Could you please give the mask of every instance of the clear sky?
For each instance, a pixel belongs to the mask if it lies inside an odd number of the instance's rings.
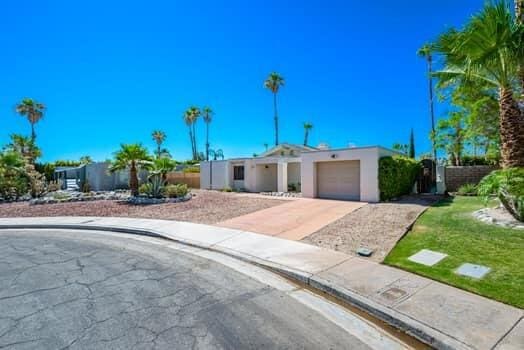
[[[279,71],[287,81],[279,95],[281,142],[301,143],[303,139],[302,122],[308,121],[314,124],[310,139],[312,146],[324,141],[333,147],[344,147],[351,143],[361,146],[378,144],[389,147],[395,142],[408,142],[410,127],[415,129],[417,152],[427,152],[431,148],[428,139],[429,124],[425,64],[416,54],[417,48],[450,26],[459,26],[483,5],[482,0],[273,1],[132,1],[81,1],[20,0],[3,2],[0,17],[0,144],[4,144],[11,133],[29,133],[29,124],[14,112],[14,105],[25,96],[46,103],[48,109],[44,118],[37,126],[38,144],[43,148],[44,160],[74,159],[87,154],[100,161],[111,156],[121,143],[141,142],[152,149],[151,130],[162,129],[168,134],[166,145],[177,160],[190,158],[190,144],[182,113],[190,105],[211,106],[216,112],[211,128],[211,148],[222,148],[226,157],[249,156],[264,149],[263,144],[273,142],[272,95],[262,87],[268,72]],[[199,149],[204,150],[204,127],[201,121],[198,126]],[[447,107],[438,105],[437,116],[445,115]]]

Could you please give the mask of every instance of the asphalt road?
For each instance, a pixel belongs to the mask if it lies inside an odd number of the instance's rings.
[[[131,239],[91,232],[41,231],[2,231],[0,235],[0,348],[19,349],[186,349],[190,348],[235,349],[370,349],[367,345],[315,311],[305,306],[285,293],[220,264],[194,255]]]

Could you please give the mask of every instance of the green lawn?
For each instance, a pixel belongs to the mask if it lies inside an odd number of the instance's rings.
[[[385,263],[494,299],[519,307],[524,309],[524,230],[509,229],[482,223],[470,216],[472,212],[483,207],[482,201],[476,197],[457,197],[444,199],[427,210],[416,222],[413,228],[395,247],[385,259]],[[432,267],[410,262],[407,258],[422,249],[429,249],[445,253],[449,256]],[[453,271],[465,262],[479,264],[491,267],[491,271],[481,280],[456,275]]]

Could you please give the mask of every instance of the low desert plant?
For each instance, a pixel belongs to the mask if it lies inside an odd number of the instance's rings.
[[[61,189],[62,182],[59,180],[55,180],[57,181],[49,181],[47,184],[47,191],[50,192],[55,192]]]
[[[486,202],[493,197],[498,198],[504,207],[519,221],[524,221],[524,168],[517,168],[510,168],[494,171],[482,179],[478,186],[478,194],[483,197]]]
[[[167,185],[165,188],[165,193],[166,197],[173,198],[177,198],[184,197],[188,194],[189,190],[188,186],[185,184],[178,184],[174,185]]]
[[[83,184],[82,187],[82,191],[83,193],[87,193],[91,192],[91,187],[89,183],[90,182],[86,180]]]
[[[149,175],[148,181],[147,183],[140,187],[145,191],[143,193],[149,197],[154,198],[162,198],[164,195],[165,186],[165,182],[160,174],[154,174],[150,176]]]
[[[225,186],[222,190],[222,192],[232,192],[233,190],[231,187],[227,186]]]
[[[477,186],[474,184],[468,183],[459,187],[457,191],[457,194],[462,195],[476,196],[477,194]]]

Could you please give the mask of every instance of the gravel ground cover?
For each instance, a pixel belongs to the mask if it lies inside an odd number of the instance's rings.
[[[422,212],[429,206],[437,201],[441,197],[431,196],[407,196],[397,201],[385,203],[372,203],[365,206],[328,225],[302,240],[306,243],[343,252],[347,254],[356,255],[356,250],[360,247],[365,247],[374,250],[373,254],[369,259],[379,262],[383,261],[386,256]]]
[[[233,193],[227,193],[214,191],[194,190],[195,195],[190,201],[179,203],[169,203],[154,205],[135,205],[120,201],[103,200],[90,202],[79,202],[36,205],[30,205],[26,202],[0,204],[0,217],[26,217],[49,216],[100,216],[133,217],[161,219],[176,220],[207,224],[214,224],[231,218],[278,205],[286,202],[282,200],[270,198],[260,198],[252,196],[245,196]]]

